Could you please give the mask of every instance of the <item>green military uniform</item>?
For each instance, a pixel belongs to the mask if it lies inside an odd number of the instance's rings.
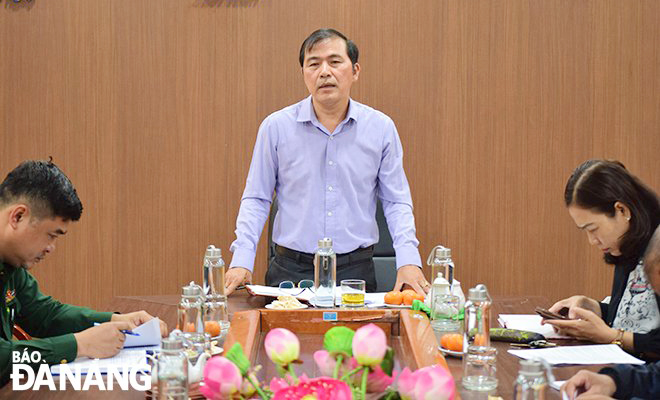
[[[12,352],[26,350],[30,354],[34,351],[40,352],[42,361],[51,364],[71,361],[75,359],[77,354],[77,342],[72,334],[91,327],[95,323],[108,322],[113,313],[99,312],[86,308],[63,304],[48,296],[43,295],[39,290],[37,280],[23,268],[15,268],[0,261],[1,310],[0,359],[0,387],[8,382],[12,368]],[[12,327],[15,322],[31,336],[41,338],[27,341],[12,340]]]

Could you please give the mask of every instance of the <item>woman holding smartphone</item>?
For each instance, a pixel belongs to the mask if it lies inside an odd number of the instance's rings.
[[[660,354],[660,298],[654,292],[644,271],[642,257],[656,228],[660,223],[660,202],[656,193],[634,176],[619,161],[589,160],[577,167],[569,178],[565,190],[565,202],[569,213],[579,229],[585,231],[590,243],[603,251],[605,262],[615,266],[610,303],[602,303],[585,296],[577,295],[557,302],[549,310],[556,313],[568,312],[569,320],[544,320],[565,334],[598,343],[616,343],[629,352],[648,358],[657,358]]]

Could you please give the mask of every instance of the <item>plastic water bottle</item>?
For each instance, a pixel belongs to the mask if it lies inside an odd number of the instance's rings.
[[[188,360],[184,352],[184,348],[182,338],[178,337],[171,337],[162,340],[162,348],[157,360],[158,388],[158,399],[188,400]]]
[[[314,259],[314,284],[315,292],[314,305],[317,307],[335,307],[336,277],[336,255],[332,247],[332,239],[325,238],[318,241],[318,249],[315,254]]]
[[[206,296],[212,295],[219,296],[225,296],[225,264],[222,258],[221,249],[217,248],[213,245],[209,245],[206,250],[203,265],[203,291]]]

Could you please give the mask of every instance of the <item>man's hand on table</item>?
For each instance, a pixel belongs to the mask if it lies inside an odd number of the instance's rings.
[[[585,370],[581,370],[565,383],[561,388],[561,392],[566,394],[569,399],[608,399],[616,392],[616,385],[614,381],[610,376]]]
[[[135,327],[141,325],[154,318],[154,317],[149,314],[145,311],[139,311],[130,313],[122,314],[113,314],[110,321],[125,321],[131,323]],[[169,334],[166,323],[160,320],[160,329],[162,337],[166,337]]]
[[[398,268],[396,281],[393,291],[400,291],[405,285],[409,286],[419,294],[424,295],[429,292],[431,286],[425,278],[421,268],[415,265],[406,265]]]
[[[137,326],[129,321],[118,321],[116,322],[108,322],[95,326],[74,334],[77,344],[77,357],[84,356],[91,358],[106,358],[114,356],[122,349],[125,339],[125,334],[120,331],[133,329]]]
[[[251,283],[252,279],[252,273],[248,269],[241,267],[233,267],[229,268],[225,275],[225,287],[226,295],[232,294],[237,287],[243,285]]]

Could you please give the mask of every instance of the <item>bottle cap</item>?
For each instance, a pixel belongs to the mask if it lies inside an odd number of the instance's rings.
[[[331,248],[332,246],[332,239],[330,238],[323,238],[318,241],[318,247],[321,248]]]
[[[528,360],[520,360],[520,368],[519,373],[523,375],[533,376],[542,375],[544,371],[544,367],[539,361],[532,359]]]
[[[488,300],[488,292],[486,286],[482,284],[478,285],[473,288],[469,289],[468,294],[468,299],[471,301],[483,301]]]
[[[445,259],[446,258],[451,258],[451,250],[450,248],[442,247],[437,247],[435,253],[435,258]]]
[[[182,292],[184,296],[201,296],[202,294],[202,290],[200,286],[195,284],[192,280],[189,285],[185,286],[182,287]]]
[[[219,248],[217,248],[213,245],[209,245],[206,250],[205,256],[208,257],[221,257],[221,249]]]
[[[183,341],[181,337],[171,337],[167,338],[163,338],[161,343],[163,351],[164,350],[183,350]]]

